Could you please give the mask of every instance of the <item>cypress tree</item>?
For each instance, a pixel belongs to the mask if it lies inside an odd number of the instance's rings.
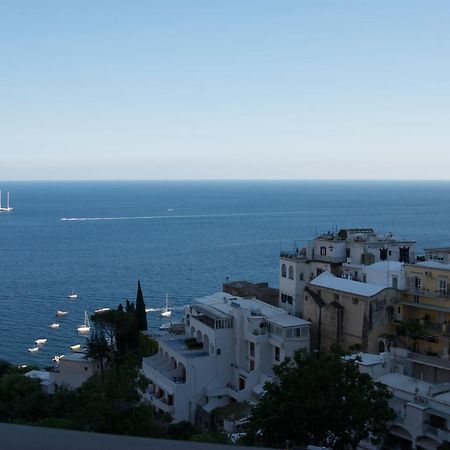
[[[146,312],[145,309],[145,305],[142,291],[141,287],[140,280],[138,280],[138,284],[136,300],[136,316],[137,320],[138,330],[146,331],[148,329]]]

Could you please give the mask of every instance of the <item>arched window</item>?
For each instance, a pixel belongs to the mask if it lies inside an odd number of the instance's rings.
[[[285,278],[286,278],[286,264],[282,264],[281,269],[281,276]]]
[[[293,281],[294,277],[294,271],[293,266],[289,266],[289,279],[292,279]]]

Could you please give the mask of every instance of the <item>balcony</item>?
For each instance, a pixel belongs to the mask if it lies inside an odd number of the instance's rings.
[[[406,292],[413,295],[420,296],[436,298],[445,299],[449,299],[450,297],[450,293],[446,290],[443,289],[439,290],[426,289],[416,288],[413,286],[409,286],[406,288]]]
[[[283,258],[294,261],[306,261],[307,259],[306,255],[305,253],[293,252],[285,251],[281,251],[280,253],[280,257]]]
[[[169,414],[173,414],[174,412],[174,406],[168,404],[162,400],[155,397],[156,396],[150,395],[146,395],[146,397],[150,402],[152,405],[161,410]]]

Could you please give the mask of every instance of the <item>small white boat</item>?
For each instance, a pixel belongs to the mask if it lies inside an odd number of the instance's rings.
[[[89,318],[86,310],[85,312],[85,317],[84,324],[78,326],[77,329],[79,333],[88,333],[90,330],[90,325]]]
[[[171,328],[171,323],[169,322],[165,323],[163,323],[159,328],[160,331],[169,331]]]
[[[77,294],[72,290],[70,294],[68,294],[68,298],[71,299],[77,299]]]
[[[69,313],[66,311],[62,311],[58,310],[56,313],[56,316],[59,317],[63,317],[67,315]]]
[[[65,355],[55,355],[52,359],[53,362],[59,363],[60,361]]]
[[[28,351],[31,352],[37,352],[39,349],[39,347],[31,347],[33,348],[29,348]]]
[[[55,322],[56,323],[53,323],[49,326],[54,329],[61,327],[60,326],[60,324]]]
[[[81,344],[76,344],[71,346],[70,345],[70,349],[74,351],[79,350],[81,348]]]
[[[100,313],[108,311],[110,311],[110,308],[106,307],[104,308],[99,308],[94,311],[96,313]]]
[[[35,340],[35,344],[40,345],[42,345],[46,343],[47,341],[47,339],[46,338],[43,338]]]
[[[163,309],[161,313],[161,317],[170,317],[172,315],[172,311],[169,308],[168,296],[166,293],[166,305],[164,309]]]

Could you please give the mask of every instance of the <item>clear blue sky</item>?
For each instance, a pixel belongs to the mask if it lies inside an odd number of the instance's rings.
[[[15,179],[349,179],[450,179],[450,2],[446,0],[297,1],[97,0],[0,0],[0,180]]]

